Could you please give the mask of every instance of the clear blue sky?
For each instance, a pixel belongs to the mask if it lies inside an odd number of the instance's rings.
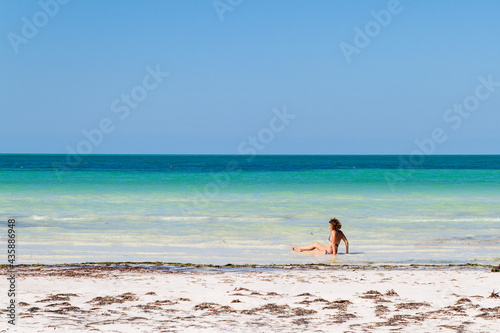
[[[398,7],[391,1],[359,1],[221,0],[217,11],[212,1],[124,1],[74,0],[54,6],[56,0],[28,1],[0,0],[0,153],[67,153],[68,147],[82,152],[90,146],[92,153],[216,153],[239,154],[238,147],[249,147],[248,136],[256,136],[263,154],[408,154],[419,148],[414,140],[432,140],[432,131],[441,127],[440,140],[429,153],[442,154],[500,154],[500,83],[486,87],[478,78],[500,82],[500,1],[420,1],[400,0]],[[275,120],[273,137],[270,141],[270,121],[275,117],[274,108],[297,116],[285,126]],[[355,47],[356,27],[372,35],[368,44],[359,35],[357,52],[346,58],[341,45]],[[390,22],[377,23],[370,11],[392,10]],[[94,134],[94,144],[81,131],[98,128],[103,119],[108,133]],[[130,95],[133,90],[140,101],[133,110],[120,100],[122,95]],[[170,73],[159,82],[148,76],[148,67]],[[466,101],[471,112],[447,110]],[[151,90],[144,90],[143,79]]]

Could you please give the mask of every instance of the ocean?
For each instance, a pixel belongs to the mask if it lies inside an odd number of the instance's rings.
[[[16,219],[16,262],[51,264],[115,261],[147,262],[152,261],[222,265],[229,264],[302,264],[311,263],[355,265],[360,264],[498,264],[500,257],[500,155],[451,156],[283,155],[87,155],[82,156],[22,154],[1,154],[0,159],[0,213],[5,225],[0,241],[7,245],[7,219]],[[337,255],[292,254],[292,244],[303,246],[317,241],[326,245],[329,234],[328,220],[336,216],[343,224],[342,230],[349,240],[351,253],[346,255],[343,242]]]

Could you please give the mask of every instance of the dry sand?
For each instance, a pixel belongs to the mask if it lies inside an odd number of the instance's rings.
[[[500,291],[500,273],[494,273],[485,268],[389,269],[366,268],[276,269],[202,269],[167,267],[157,270],[140,267],[107,267],[103,265],[79,268],[35,267],[18,268],[17,287],[19,293],[16,326],[9,325],[6,310],[3,310],[0,332],[268,332],[498,332],[500,325],[500,299],[493,291]],[[3,296],[8,288],[6,279],[2,278],[0,284]],[[1,272],[4,277],[7,270],[3,268]]]

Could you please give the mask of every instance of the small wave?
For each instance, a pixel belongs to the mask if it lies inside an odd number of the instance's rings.
[[[47,216],[42,216],[35,215],[28,217],[28,219],[37,220],[45,220],[49,217]]]
[[[208,216],[160,216],[159,219],[166,221],[177,221],[196,220],[209,220],[212,218]]]
[[[82,216],[78,216],[80,217],[66,217],[54,218],[54,220],[59,221],[77,221],[86,220],[89,218]]]
[[[104,216],[105,217],[110,217],[108,216],[93,214],[82,214],[84,215],[59,216],[53,217],[54,222],[55,221],[95,221],[102,220]]]
[[[500,217],[495,217],[473,218],[423,218],[402,217],[400,218],[373,218],[373,220],[391,222],[400,222],[404,221],[409,222],[500,222]]]
[[[235,217],[225,216],[223,217],[218,217],[217,220],[220,221],[236,221],[241,222],[239,221],[250,222],[272,222],[283,221],[287,219],[280,217],[257,217],[251,216],[239,217]]]

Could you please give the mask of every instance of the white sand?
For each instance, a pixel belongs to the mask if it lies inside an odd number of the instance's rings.
[[[493,273],[485,269],[386,270],[366,269],[279,269],[239,272],[226,270],[180,271],[98,268],[60,269],[45,267],[19,269],[17,288],[19,292],[17,326],[8,325],[5,311],[0,322],[0,332],[221,332],[225,330],[232,332],[410,332],[498,332],[500,321],[500,298],[491,298],[492,290],[500,291],[500,273]],[[6,279],[2,278],[0,284],[1,295],[6,295],[7,286]],[[397,294],[384,295],[391,289]]]

